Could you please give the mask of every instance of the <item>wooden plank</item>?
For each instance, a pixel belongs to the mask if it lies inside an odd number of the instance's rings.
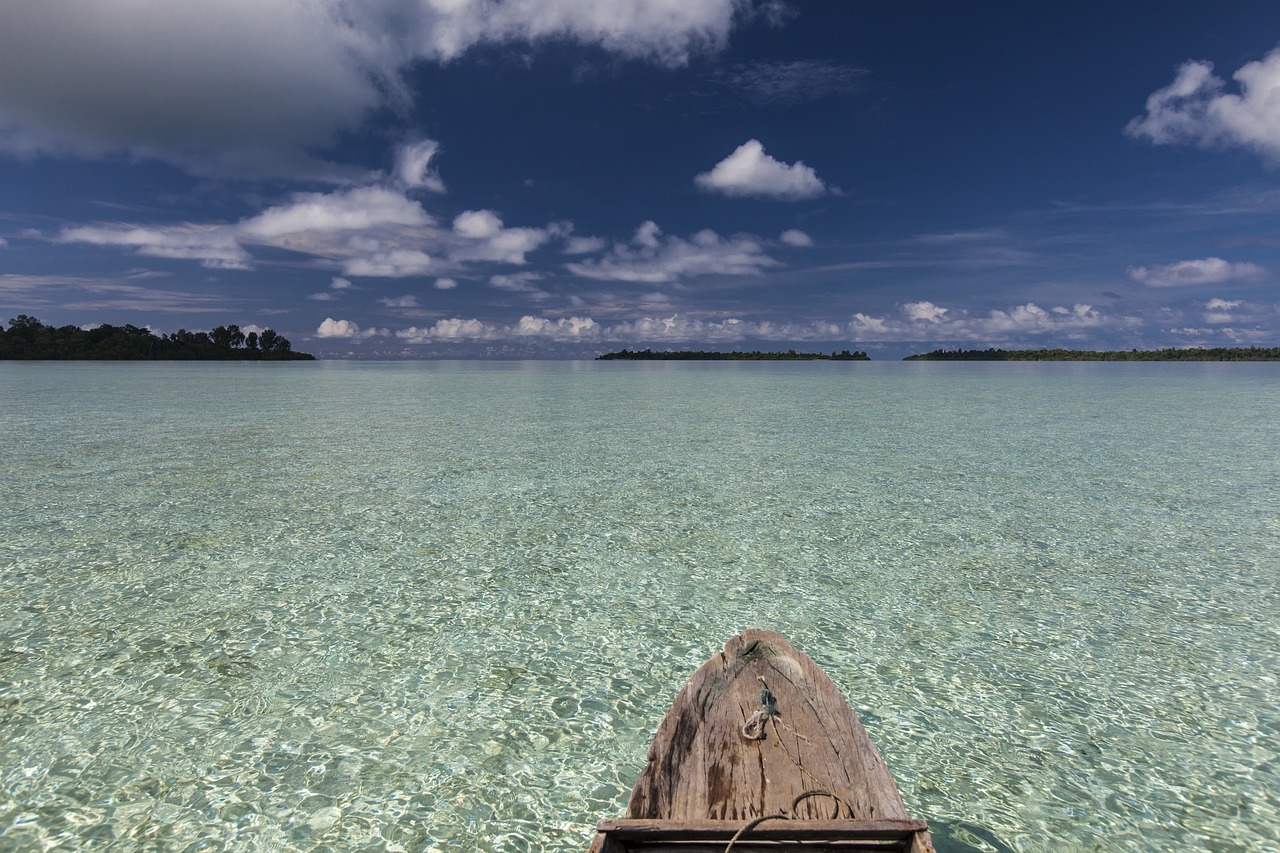
[[[920,820],[780,820],[762,823],[743,837],[752,841],[769,840],[904,840],[916,833],[927,829],[927,822]],[[741,821],[689,820],[645,820],[624,819],[599,821],[596,831],[626,842],[639,839],[650,841],[682,840],[689,841],[712,840],[729,841],[745,824]]]
[[[775,632],[752,629],[730,640],[721,652],[701,667],[678,694],[651,744],[647,765],[633,789],[626,816],[635,819],[700,819],[746,821],[768,814],[788,812],[796,796],[821,788],[836,794],[842,804],[822,796],[801,801],[793,816],[802,819],[906,819],[906,811],[891,772],[852,709],[819,666]],[[765,685],[773,695],[777,713],[764,721],[764,739],[744,738],[743,727],[762,706],[759,693]]]
[[[733,848],[733,853],[779,853],[784,850],[789,853],[908,853],[904,841],[767,841],[740,840]],[[624,844],[620,841],[617,853],[724,853],[725,841],[657,841],[651,844],[641,840],[631,844]]]

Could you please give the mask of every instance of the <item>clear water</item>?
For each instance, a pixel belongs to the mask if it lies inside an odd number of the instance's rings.
[[[786,364],[468,363],[251,365],[0,364],[0,849],[584,851],[596,819],[621,814],[656,724],[687,675],[742,627],[776,628],[822,664],[858,710],[897,776],[910,812],[931,821],[939,851],[1280,850],[1280,453],[1280,366],[1248,364]]]

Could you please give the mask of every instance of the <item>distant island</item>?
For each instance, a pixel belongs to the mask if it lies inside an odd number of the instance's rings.
[[[1280,347],[1248,347],[1220,348],[1170,348],[1155,350],[1102,351],[1056,349],[1024,350],[987,349],[983,350],[936,350],[929,353],[908,356],[903,360],[958,361],[1280,361]]]
[[[219,326],[208,332],[190,332],[182,328],[172,334],[157,336],[149,330],[131,325],[119,326],[101,325],[89,330],[70,325],[59,327],[46,325],[26,314],[10,319],[8,329],[0,328],[0,359],[15,360],[261,360],[265,361],[314,360],[313,355],[293,351],[290,341],[272,330],[245,333],[236,325]]]
[[[852,352],[845,350],[828,354],[818,353],[800,353],[793,349],[786,352],[767,352],[755,351],[749,352],[677,351],[656,351],[649,349],[634,351],[624,349],[620,351],[608,353],[597,356],[596,360],[654,360],[667,361],[682,360],[737,361],[808,361],[817,360],[840,361],[870,361],[868,355],[863,351]]]

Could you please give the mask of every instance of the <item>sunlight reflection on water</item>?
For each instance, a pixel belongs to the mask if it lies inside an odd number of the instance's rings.
[[[1280,810],[1277,567],[1280,563],[1280,467],[1271,448],[1280,395],[1272,365],[319,364],[311,365],[0,365],[7,472],[0,488],[0,650],[0,846],[26,851],[61,845],[192,849],[583,850],[596,819],[621,813],[657,722],[688,674],[738,630],[753,625],[778,629],[823,665],[862,716],[896,774],[911,812],[932,821],[939,850],[1157,849],[1276,850]]]

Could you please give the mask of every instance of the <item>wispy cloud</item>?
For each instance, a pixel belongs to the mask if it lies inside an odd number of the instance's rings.
[[[552,223],[542,227],[508,227],[494,210],[465,210],[454,218],[451,228],[441,227],[416,199],[408,197],[409,187],[404,180],[387,182],[385,178],[378,182],[326,192],[299,192],[257,214],[233,223],[156,225],[108,223],[65,227],[54,239],[59,242],[114,246],[152,257],[193,260],[213,269],[251,269],[255,262],[253,251],[260,246],[308,255],[334,266],[349,276],[390,278],[454,272],[474,263],[524,265],[530,252],[572,231],[569,223]],[[414,180],[425,180],[416,171],[422,164],[407,168]],[[333,299],[331,293],[311,297],[322,300]]]
[[[1134,280],[1149,287],[1176,287],[1209,285],[1237,281],[1256,280],[1265,276],[1267,270],[1255,264],[1239,262],[1233,263],[1217,257],[1185,260],[1169,264],[1150,267],[1144,266],[1132,266],[1127,269],[1129,276]]]
[[[871,72],[866,69],[842,63],[808,60],[783,62],[768,62],[749,65],[740,64],[715,72],[712,79],[718,83],[741,93],[748,100],[758,105],[779,104],[798,104],[860,93],[868,84]]]
[[[49,307],[78,311],[97,311],[108,310],[173,313],[186,312],[228,312],[228,300],[220,294],[194,293],[172,290],[160,290],[116,281],[73,276],[2,274],[0,278],[0,305],[6,304],[17,309],[34,311]]]

